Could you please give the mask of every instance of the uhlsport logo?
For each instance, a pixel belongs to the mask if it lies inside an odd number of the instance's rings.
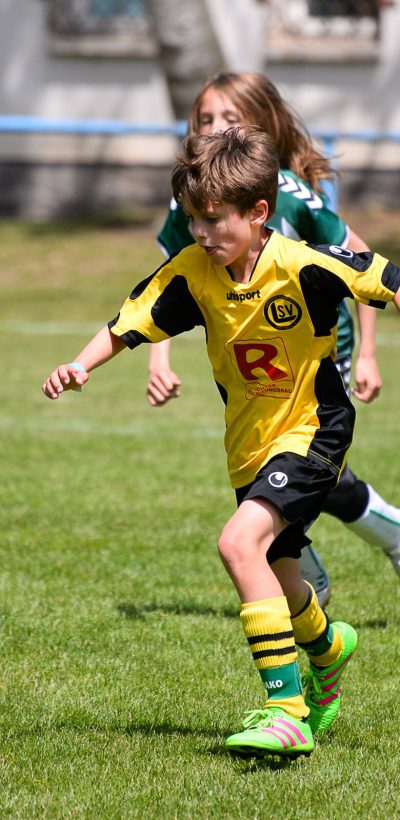
[[[234,291],[227,292],[226,297],[228,301],[236,301],[240,302],[249,301],[256,299],[261,299],[261,294],[259,289],[254,291],[242,292],[239,293]]]
[[[291,298],[284,295],[277,295],[266,302],[264,309],[264,314],[267,322],[275,328],[282,330],[289,329],[295,326],[301,320],[302,312],[300,305]]]
[[[281,488],[285,487],[288,482],[288,476],[283,472],[278,471],[271,473],[268,477],[268,481],[271,485],[276,488]]]
[[[338,246],[329,246],[329,251],[334,255],[343,257],[348,258],[352,258],[353,256],[353,252],[345,248]]]

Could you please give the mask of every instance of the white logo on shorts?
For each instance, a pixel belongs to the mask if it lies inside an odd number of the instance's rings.
[[[271,485],[276,488],[283,488],[288,482],[288,477],[285,473],[281,472],[274,472],[269,475],[268,480]]]
[[[329,249],[332,254],[349,258],[353,258],[353,252],[345,248],[338,246],[330,246]]]

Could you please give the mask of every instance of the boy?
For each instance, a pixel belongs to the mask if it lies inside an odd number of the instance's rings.
[[[244,72],[221,72],[206,81],[195,100],[188,119],[189,133],[209,134],[242,125],[258,126],[272,137],[278,151],[280,166],[278,195],[275,212],[268,225],[284,235],[303,240],[312,245],[329,244],[340,245],[358,253],[370,250],[363,239],[335,213],[330,209],[322,190],[323,181],[335,178],[334,165],[316,147],[303,121],[282,97],[278,89],[265,74]],[[400,509],[388,503],[371,484],[354,474],[347,463],[335,488],[328,495],[322,511],[334,516],[365,542],[382,548],[400,577]],[[375,310],[358,302],[356,311],[359,336],[358,353],[354,360],[355,389],[351,391],[358,400],[368,402],[378,395],[382,384],[375,356]],[[156,345],[150,345],[148,395],[149,404],[159,406],[179,394],[180,379],[169,365],[169,339]],[[194,241],[181,205],[172,199],[168,216],[157,238],[166,257],[175,255]],[[354,344],[354,324],[346,299],[339,304],[336,362],[350,396],[350,373]],[[312,584],[323,608],[329,601],[331,590],[330,580],[319,555],[310,544],[301,553],[302,576]]]
[[[302,546],[310,542],[304,532],[320,512],[326,495],[338,480],[353,435],[354,412],[334,363],[337,304],[348,295],[381,308],[391,299],[400,307],[400,270],[376,254],[357,255],[335,246],[317,249],[279,235],[264,226],[275,210],[279,164],[270,137],[254,127],[241,127],[219,134],[188,137],[172,174],[174,198],[183,203],[196,241],[136,287],[116,318],[101,330],[72,363],[54,369],[42,387],[49,399],[88,381],[88,373],[127,347],[134,348],[143,341],[156,342],[200,325],[205,328],[208,352],[216,382],[226,406],[226,447],[229,472],[239,506],[224,528],[219,540],[219,554],[241,598],[241,622],[268,697],[263,709],[250,712],[243,722],[244,730],[228,738],[225,745],[232,752],[294,756],[314,750],[313,733],[326,731],[337,715],[340,701],[339,679],[357,645],[356,631],[342,621],[331,625],[311,586],[301,579],[299,558]],[[310,659],[307,688],[303,696],[297,661],[296,644],[304,648]]]

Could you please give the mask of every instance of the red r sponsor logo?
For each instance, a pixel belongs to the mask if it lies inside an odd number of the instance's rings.
[[[283,340],[277,337],[268,342],[261,342],[257,340],[233,343],[231,350],[233,354],[239,377],[243,383],[246,393],[246,398],[250,399],[259,396],[267,396],[279,398],[288,398],[292,392],[294,379]]]
[[[259,369],[261,368],[271,381],[279,381],[287,378],[287,372],[274,365],[273,360],[277,358],[278,352],[277,347],[271,344],[251,342],[247,343],[234,344],[234,349],[237,363],[240,371],[247,381],[259,380]]]

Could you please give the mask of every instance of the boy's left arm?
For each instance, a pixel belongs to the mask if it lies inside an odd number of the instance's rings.
[[[363,362],[363,355],[361,351],[361,342],[359,356],[356,366],[356,373],[357,389],[351,391],[353,395],[365,402],[370,401],[379,394],[379,388],[372,394],[371,387],[371,382],[368,382],[373,374],[373,366],[371,366],[375,360],[375,332],[376,316],[371,317],[371,314],[375,314],[375,308],[359,303],[357,304],[361,340],[364,332],[364,340],[365,344],[364,351],[365,357]],[[400,311],[400,287],[395,294],[393,301],[398,311]],[[379,378],[379,371],[376,367],[376,374]],[[365,375],[365,380],[362,384],[363,372]],[[364,370],[364,363],[366,366]]]
[[[356,303],[356,307],[359,330],[359,348],[354,370],[356,387],[351,389],[351,393],[359,400],[368,403],[377,398],[382,387],[382,381],[376,359],[376,311],[373,307],[360,303]]]
[[[374,308],[357,302],[356,307],[359,332],[359,349],[354,368],[356,387],[351,389],[351,393],[359,400],[368,403],[377,397],[382,387],[382,381],[376,359],[376,313]],[[370,250],[368,245],[350,227],[347,248],[357,253]]]

